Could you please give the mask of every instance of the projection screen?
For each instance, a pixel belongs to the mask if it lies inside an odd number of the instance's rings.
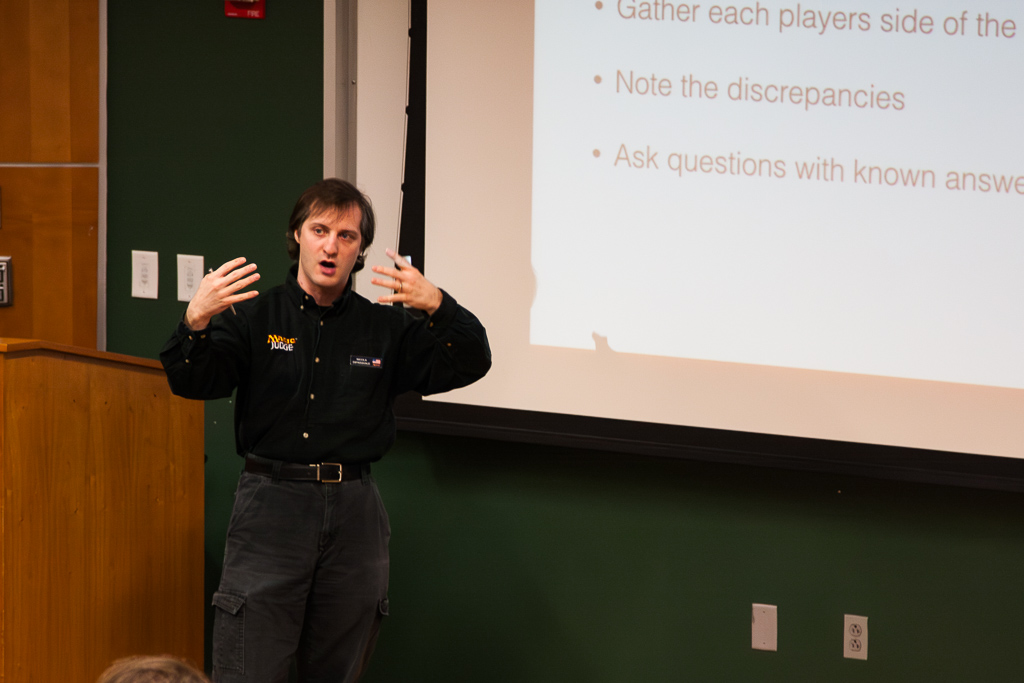
[[[892,3],[758,2],[740,5],[643,2],[429,0],[428,9],[425,255],[429,276],[485,321],[491,340],[495,367],[483,381],[437,400],[481,406],[1016,458],[1024,457],[1024,306],[1024,165],[1023,20],[1018,2],[994,0],[978,10],[947,1],[899,9]]]

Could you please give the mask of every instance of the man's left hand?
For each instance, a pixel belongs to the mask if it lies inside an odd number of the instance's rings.
[[[370,283],[393,290],[393,294],[380,296],[377,301],[382,304],[393,303],[402,303],[413,308],[425,311],[428,315],[432,315],[439,307],[443,296],[440,290],[426,279],[419,270],[413,267],[392,249],[385,249],[386,255],[394,261],[397,267],[373,266],[371,270],[375,273],[391,278],[372,278]]]

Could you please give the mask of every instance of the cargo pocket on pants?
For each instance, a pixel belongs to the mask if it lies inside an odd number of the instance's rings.
[[[377,610],[375,614],[366,646],[361,659],[359,670],[354,680],[359,680],[365,673],[375,648],[383,618],[389,615],[389,601],[386,596],[378,601]]]
[[[212,604],[216,607],[214,626],[213,664],[217,670],[244,673],[244,615],[245,595],[217,591],[213,594]]]

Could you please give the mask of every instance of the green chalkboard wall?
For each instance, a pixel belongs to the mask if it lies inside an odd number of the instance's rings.
[[[1024,666],[1024,592],[1018,578],[1024,563],[1024,495],[680,461],[403,433],[392,453],[375,468],[393,523],[391,609],[368,679],[371,683],[420,681],[581,682],[757,681],[987,682],[1019,680]],[[108,349],[153,358],[184,308],[175,297],[175,253],[202,254],[211,266],[240,254],[258,262],[266,284],[280,281],[288,264],[282,247],[285,222],[295,197],[322,174],[322,4],[306,0],[269,0],[267,20],[224,19],[221,3],[109,3],[109,114]],[[210,582],[219,574],[224,531],[239,463],[234,454],[230,400],[207,403],[207,553]],[[159,251],[162,287],[157,301],[129,298],[130,250]],[[750,606],[754,601],[779,605],[779,652],[750,650]],[[865,614],[870,618],[869,661],[844,660],[841,655],[843,613]]]

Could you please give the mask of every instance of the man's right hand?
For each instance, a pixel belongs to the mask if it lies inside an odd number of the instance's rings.
[[[257,291],[239,291],[259,280],[260,276],[256,271],[256,264],[243,265],[247,259],[239,257],[224,264],[204,277],[196,293],[190,302],[185,315],[185,325],[193,330],[200,330],[208,327],[213,316],[226,310],[234,304],[250,299],[258,295]]]

